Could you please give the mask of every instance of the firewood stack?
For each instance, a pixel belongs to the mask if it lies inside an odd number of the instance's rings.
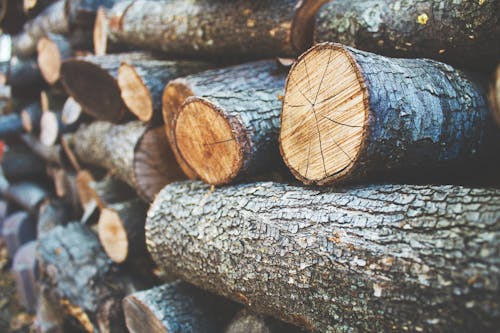
[[[0,1],[1,52],[0,75],[0,232],[10,257],[20,303],[37,317],[33,328],[38,332],[224,332],[228,333],[331,332],[496,332],[500,326],[500,47],[500,10],[497,1],[420,1],[410,4],[392,1],[250,0],[90,0],[20,1]]]

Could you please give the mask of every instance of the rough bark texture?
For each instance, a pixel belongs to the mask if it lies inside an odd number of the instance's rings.
[[[389,58],[331,43],[326,43],[318,45],[303,55],[290,73],[302,67],[308,55],[331,53],[333,57],[344,56],[354,69],[360,83],[365,112],[362,136],[356,156],[349,156],[349,161],[344,168],[331,173],[328,170],[328,151],[322,150],[325,173],[315,179],[309,178],[290,163],[288,146],[293,147],[284,140],[303,141],[300,127],[287,126],[287,133],[283,121],[280,139],[283,158],[296,177],[305,183],[326,184],[341,180],[346,181],[363,179],[368,176],[383,173],[390,178],[389,171],[394,176],[403,170],[413,170],[406,173],[408,179],[415,172],[428,178],[439,169],[445,168],[454,172],[485,159],[490,163],[499,141],[499,132],[493,127],[482,78],[468,75],[445,64],[426,59],[403,59]],[[344,112],[341,106],[335,105],[335,100],[332,105],[331,115],[327,108],[317,111],[335,126],[335,113]],[[323,86],[333,85],[339,78],[335,73],[335,68],[326,66],[325,71],[332,71],[323,76]],[[287,106],[290,89],[298,83],[288,79],[283,109],[291,114],[300,109]],[[314,105],[304,98],[304,109]],[[304,159],[307,155],[307,144],[303,144]],[[286,134],[296,130],[295,137]],[[323,136],[323,147],[328,138]],[[326,98],[326,103],[330,103],[331,98]],[[315,132],[317,128],[312,128],[309,132]],[[312,55],[308,60],[315,60]]]
[[[122,98],[129,109],[138,119],[144,122],[148,122],[159,123],[162,118],[162,94],[166,84],[173,79],[205,70],[215,66],[209,63],[190,61],[171,61],[151,60],[149,61],[122,61],[119,71],[118,78]]]
[[[68,314],[75,317],[88,332],[126,332],[121,305],[121,300],[125,294],[125,285],[117,267],[112,264],[102,249],[96,236],[88,229],[79,223],[71,223],[64,227],[58,226],[44,237],[39,240],[39,258],[42,282],[53,289],[58,299]]]
[[[34,183],[26,182],[15,183],[4,188],[4,184],[2,184],[2,188],[0,191],[4,198],[13,203],[17,205],[31,214],[36,215],[39,205],[48,195],[45,189]]]
[[[120,0],[66,0],[66,11],[68,18],[72,25],[76,25],[80,27],[91,28],[94,26],[94,22],[96,15],[96,13],[99,7],[110,8],[117,2]]]
[[[246,304],[255,311],[265,313],[317,332],[409,331],[456,332],[495,332],[500,321],[499,300],[499,243],[500,193],[498,189],[477,189],[454,186],[383,185],[346,189],[310,189],[275,183],[259,183],[222,188],[210,192],[208,186],[195,182],[168,184],[149,209],[146,225],[146,241],[153,258],[160,268],[176,273],[186,281]]]
[[[5,178],[10,181],[33,179],[41,178],[45,173],[44,161],[32,153],[28,148],[21,146],[9,146],[9,149],[6,150],[1,158],[1,165]]]
[[[300,329],[284,323],[275,319],[254,313],[245,308],[239,312],[224,331],[224,333],[295,333],[301,332]]]
[[[99,181],[92,181],[88,183],[88,188],[92,193],[90,194],[93,199],[97,201],[97,206],[101,209],[108,207],[109,205],[129,200],[134,196],[134,191],[127,184],[113,176],[106,176],[105,178]]]
[[[35,102],[30,104],[21,110],[21,114],[20,112],[23,128],[28,133],[38,134],[40,127],[40,123],[42,112],[41,106],[39,102]]]
[[[34,313],[36,309],[39,291],[38,278],[38,270],[36,257],[37,241],[33,240],[20,247],[14,257],[12,269],[16,284],[16,289],[20,303],[29,313]]]
[[[382,0],[360,1],[341,0],[331,2],[323,6],[318,13],[315,29],[315,38],[317,42],[337,42],[368,51],[390,56],[407,57],[422,57],[431,58],[470,68],[490,68],[496,65],[500,56],[500,7],[495,0],[478,1],[454,0],[436,1],[400,1]]]
[[[29,134],[23,134],[19,136],[21,141],[33,151],[33,153],[37,155],[48,163],[49,163],[61,166],[66,163],[63,157],[63,153],[60,146],[56,145],[51,147],[48,147],[42,144],[38,139],[33,136]]]
[[[53,229],[60,225],[64,225],[71,220],[73,213],[72,215],[71,207],[65,203],[59,200],[48,200],[41,205],[39,210],[37,226],[37,237],[42,238]]]
[[[277,162],[278,147],[279,118],[281,111],[281,102],[278,96],[283,93],[286,73],[275,61],[261,61],[227,68],[208,71],[172,81],[169,86],[173,87],[182,85],[184,89],[189,90],[192,97],[185,101],[178,113],[173,109],[178,105],[175,100],[163,106],[166,121],[174,113],[174,135],[175,144],[185,162],[206,182],[217,184],[228,183],[240,175],[256,174],[264,169],[272,168],[273,161]],[[199,156],[200,160],[188,158],[187,154],[191,154],[190,129],[179,121],[186,109],[191,108],[196,109],[198,103],[206,103],[228,123],[232,133],[222,133],[223,137],[212,136],[204,138],[198,138],[199,144],[204,146],[203,150],[208,151],[218,148],[231,140],[237,141],[239,161],[234,166],[230,166],[231,172],[220,179],[214,175],[210,175],[210,160],[200,161],[211,155]],[[200,127],[211,126],[201,122],[194,125]],[[191,133],[197,135],[196,130]]]
[[[5,221],[3,227],[2,233],[2,237],[5,242],[8,253],[10,258],[14,258],[14,256],[20,247],[26,243],[36,238],[36,229],[35,222],[32,216],[26,212],[21,211],[11,214]]]
[[[196,57],[202,55],[206,58],[234,57],[259,58],[278,56],[294,56],[303,51],[311,44],[313,19],[315,11],[324,1],[299,1],[291,0],[267,1],[233,1],[229,7],[225,2],[201,0],[186,2],[181,0],[169,1],[144,1],[125,1],[117,3],[109,12],[108,39],[114,42],[123,42],[141,48],[161,51],[173,56],[187,56]]]
[[[149,332],[154,333],[211,333],[221,332],[224,326],[229,320],[236,309],[231,303],[216,296],[200,290],[186,283],[180,281],[176,281],[148,290],[129,295],[123,300],[123,304],[127,326],[131,333]]]
[[[12,54],[21,57],[28,57],[32,55],[36,52],[36,47],[39,39],[45,36],[49,33],[63,34],[69,32],[69,23],[66,16],[64,8],[65,6],[65,0],[58,0],[48,7],[35,18],[24,25],[23,31],[13,37],[12,42]]]
[[[62,309],[59,305],[54,303],[51,298],[47,294],[51,292],[42,287],[40,292],[39,299],[36,316],[33,327],[37,333],[64,333],[64,320],[61,316]]]
[[[97,119],[115,122],[120,122],[128,113],[121,97],[120,89],[117,82],[118,69],[122,61],[143,60],[152,60],[151,56],[143,53],[128,53],[124,54],[100,56],[85,56],[67,60],[62,64],[61,71],[61,80],[68,94],[76,100],[82,107],[84,112]]]

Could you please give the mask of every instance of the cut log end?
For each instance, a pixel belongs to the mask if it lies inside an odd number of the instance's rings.
[[[157,315],[151,311],[151,308],[145,304],[140,300],[132,295],[127,297],[122,301],[128,329],[132,332],[141,332],[164,333],[169,333],[166,329],[164,324],[159,320]]]
[[[73,99],[72,97],[69,97],[66,101],[63,107],[62,114],[62,122],[65,124],[73,124],[77,122],[80,117],[82,110],[80,104]]]
[[[41,119],[40,142],[47,146],[51,146],[55,144],[57,140],[59,131],[59,125],[58,121],[57,116],[54,112],[49,111],[45,111],[42,115]]]
[[[26,110],[22,110],[20,113],[22,125],[23,125],[23,129],[28,133],[32,133],[33,131],[33,126],[31,116]]]
[[[179,111],[181,106],[187,98],[194,95],[187,85],[182,79],[172,81],[165,87],[162,98],[162,114],[165,125],[166,134],[171,146],[176,159],[179,165],[188,178],[193,180],[198,178],[198,176],[194,170],[184,160],[180,154],[175,144],[175,140],[173,134],[173,120]]]
[[[124,229],[124,225],[120,217],[113,209],[103,208],[98,223],[98,233],[100,241],[106,253],[113,262],[120,263],[124,262],[128,255],[128,240],[126,230]]]
[[[95,55],[105,55],[107,51],[107,17],[105,8],[101,7],[97,10],[94,26],[93,33],[93,37],[94,51]]]
[[[124,102],[131,112],[136,115],[138,119],[144,122],[150,121],[153,115],[153,104],[151,94],[141,78],[132,65],[123,62],[120,66],[118,73],[118,84],[121,90],[121,95]]]
[[[60,71],[62,63],[62,57],[57,44],[53,41],[48,38],[44,37],[38,41],[37,48],[38,56],[37,60],[40,71],[44,79],[50,84],[55,84],[59,79],[60,75]]]
[[[116,81],[107,71],[92,63],[76,59],[64,61],[61,70],[61,77],[64,85],[67,91],[82,107],[89,114],[101,120],[114,122],[121,118],[123,111],[123,106],[119,88]],[[71,79],[76,77],[80,78],[79,80]]]
[[[354,59],[346,49],[339,45],[330,43],[317,46],[304,54],[292,68],[287,81],[281,121],[280,146],[284,160],[297,178],[306,183],[324,184],[342,178],[354,165],[362,149],[368,113],[367,91]]]
[[[235,118],[228,118],[221,112],[217,106],[201,98],[191,97],[186,101],[176,119],[174,133],[177,146],[183,158],[205,182],[216,185],[227,183],[236,177],[243,165],[243,145],[241,144],[246,136],[242,129],[241,123]]]

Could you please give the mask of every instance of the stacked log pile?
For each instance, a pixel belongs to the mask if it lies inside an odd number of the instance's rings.
[[[329,332],[496,332],[500,326],[500,173],[500,46],[500,9],[496,1],[351,1],[305,0],[252,1],[184,0],[104,0],[12,1],[0,1],[0,238],[7,250],[20,304],[35,315],[34,329],[38,332],[215,332],[238,333]]]

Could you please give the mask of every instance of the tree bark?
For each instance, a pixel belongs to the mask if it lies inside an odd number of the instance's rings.
[[[355,181],[383,174],[386,180],[398,177],[409,179],[415,174],[421,175],[420,181],[442,172],[459,173],[475,167],[484,158],[494,165],[497,158],[492,154],[500,140],[492,122],[482,78],[466,74],[447,65],[427,59],[401,59],[389,58],[330,43],[318,45],[303,55],[290,71],[285,92],[280,134],[281,152],[284,160],[294,175],[304,183],[324,185],[340,181]]]
[[[3,231],[2,238],[4,239],[9,257],[13,258],[21,246],[32,240],[36,239],[36,226],[32,216],[26,212],[22,211],[11,214],[5,221],[3,227]]]
[[[53,289],[66,313],[76,318],[88,333],[99,332],[126,332],[120,301],[125,295],[125,284],[118,268],[111,263],[102,249],[96,236],[88,229],[80,223],[71,223],[64,227],[58,226],[40,240],[39,257],[42,283]]]
[[[173,1],[125,1],[117,3],[108,13],[109,20],[107,29],[107,39],[113,42],[121,42],[143,49],[158,50],[175,57],[199,57],[215,59],[226,58],[261,58],[277,56],[295,56],[309,47],[312,43],[312,31],[315,11],[326,1],[320,0],[298,1],[293,0],[267,1],[233,1],[229,7],[225,3],[200,0],[187,3],[180,0]]]
[[[500,10],[496,1],[426,1],[420,0],[411,2],[395,3],[389,0],[361,1],[340,0],[328,3],[319,10],[315,28],[315,41],[320,42],[336,42],[387,56],[406,57],[420,57],[431,58],[468,68],[489,69],[496,65],[500,56]]]
[[[211,193],[209,187],[195,182],[169,184],[159,194],[149,210],[146,225],[146,242],[153,259],[161,269],[175,273],[182,279],[213,292],[246,304],[256,312],[264,313],[316,332],[395,331],[470,332],[475,331],[494,332],[500,321],[498,309],[500,299],[498,253],[500,249],[498,221],[500,217],[500,191],[496,189],[478,189],[453,186],[380,185],[347,189],[311,189],[269,182],[218,188]]]
[[[40,207],[38,216],[37,229],[37,238],[42,238],[52,230],[60,225],[64,225],[73,218],[73,213],[70,206],[62,201],[58,200],[46,200]]]
[[[36,216],[40,204],[48,195],[45,189],[34,183],[26,182],[21,182],[12,185],[8,185],[6,188],[2,188],[0,192],[4,198],[18,206],[27,211],[32,215]],[[4,187],[3,183],[1,187]]]
[[[82,107],[84,111],[94,118],[101,120],[116,122],[120,122],[129,114],[126,110],[117,81],[118,69],[122,61],[143,60],[152,60],[151,56],[144,53],[128,53],[124,54],[100,56],[87,56],[75,58],[64,61],[61,67],[61,80],[68,94],[76,100]]]
[[[42,110],[41,106],[39,102],[35,102],[30,104],[21,110],[20,114],[22,123],[24,130],[28,133],[38,134],[40,127],[40,123],[42,114]]]
[[[62,151],[59,145],[48,147],[42,144],[38,139],[33,136],[29,134],[23,134],[19,136],[19,137],[22,142],[33,151],[33,153],[40,157],[48,163],[53,164],[60,166],[64,166],[66,163],[64,160]]]
[[[16,288],[20,304],[30,313],[34,313],[36,309],[39,292],[38,275],[38,270],[36,256],[37,241],[33,240],[21,246],[14,256],[12,269],[16,285]]]
[[[42,287],[41,287],[35,320],[33,324],[36,333],[64,333],[64,320],[61,316],[62,309],[59,304],[54,304],[51,298],[46,294],[51,292]]]
[[[8,63],[6,77],[6,83],[12,87],[13,91],[17,93],[22,91],[25,94],[24,90],[29,89],[33,90],[37,90],[43,87],[43,79],[39,70],[38,65],[35,59],[29,58],[24,58],[12,57]]]
[[[186,283],[180,281],[176,281],[152,289],[139,292],[127,296],[123,301],[123,305],[127,327],[131,333],[147,332],[154,333],[178,333],[193,332],[202,333],[221,332],[224,326],[229,320],[236,309],[230,302],[196,288]]]
[[[500,126],[500,64],[499,64],[494,75],[494,77],[490,86],[489,96],[490,106],[491,109],[493,113],[494,118],[498,126]]]
[[[112,7],[116,3],[121,0],[67,0],[66,7],[66,11],[68,18],[72,25],[75,25],[89,29],[93,28],[96,15],[97,11],[99,7],[108,8]]]
[[[44,111],[41,117],[40,126],[40,142],[47,146],[51,146],[55,145],[63,134],[68,133],[75,131],[78,127],[78,123],[69,124],[65,124],[62,120],[62,112]]]
[[[0,139],[4,139],[12,136],[18,134],[22,133],[23,129],[21,118],[18,113],[11,113],[13,114],[4,115],[0,117]]]
[[[125,104],[132,113],[140,120],[144,122],[150,122],[158,124],[162,118],[161,112],[162,108],[162,94],[166,84],[173,79],[202,71],[215,66],[207,62],[184,61],[173,61],[151,60],[149,61],[122,61],[118,73],[117,81],[121,91],[121,96]]]
[[[152,154],[148,151],[155,142],[159,144],[162,139],[158,132],[151,133],[151,129],[137,121],[121,125],[115,125],[105,122],[95,122],[78,130],[71,139],[74,151],[79,160],[85,163],[105,168],[136,190],[143,200],[151,201],[156,193],[152,193],[152,188],[144,187],[156,181],[155,190],[161,184],[166,184],[179,179],[181,175],[168,149],[164,150],[159,154]],[[167,147],[163,140],[161,147]]]
[[[243,309],[233,318],[231,322],[225,330],[224,333],[293,333],[293,332],[297,333],[301,332],[300,329],[272,318],[257,314],[252,312],[247,309]]]
[[[261,61],[218,70],[208,71],[172,81],[165,90],[165,96],[174,95],[170,102],[163,106],[166,121],[175,113],[176,102],[191,94],[174,117],[173,133],[175,144],[182,158],[205,182],[216,185],[228,183],[243,175],[255,175],[264,170],[275,168],[279,161],[278,138],[281,103],[278,96],[283,92],[286,74],[275,61]]]
[[[35,18],[24,25],[23,31],[13,37],[12,42],[12,54],[21,57],[29,57],[35,54],[37,44],[39,39],[45,36],[49,33],[62,34],[69,32],[69,23],[67,19],[64,7],[65,7],[65,0],[58,0],[48,7]]]
[[[112,204],[107,207],[102,209],[98,223],[98,233],[100,241],[105,251],[112,261],[116,263],[122,263],[126,260],[135,256],[148,257],[144,236],[144,226],[146,217],[147,207],[140,199],[133,199],[128,201],[119,203]]]
[[[28,148],[21,146],[9,146],[8,150],[4,152],[2,157],[0,158],[4,176],[9,181],[15,181],[31,179],[37,180],[45,175],[45,170],[44,161],[32,153]]]

